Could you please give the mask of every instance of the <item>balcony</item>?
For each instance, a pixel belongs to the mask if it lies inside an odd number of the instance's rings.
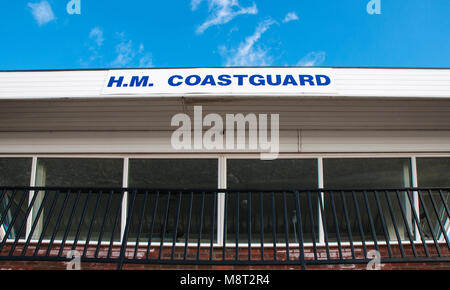
[[[75,258],[88,263],[115,263],[120,270],[124,264],[185,265],[292,265],[303,269],[312,265],[335,264],[366,264],[377,257],[383,263],[450,262],[450,216],[449,212],[450,188],[350,189],[245,190],[184,190],[129,188],[65,188],[43,187],[2,187],[0,191],[0,261],[44,261],[67,262]]]

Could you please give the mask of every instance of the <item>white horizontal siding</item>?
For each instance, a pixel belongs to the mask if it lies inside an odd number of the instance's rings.
[[[450,69],[372,69],[350,68],[332,68],[333,81],[337,90],[337,96],[344,97],[395,97],[450,98]],[[64,71],[22,72],[0,72],[0,99],[23,99],[88,98],[101,98],[106,97],[101,94],[108,73],[107,69],[98,71]],[[304,94],[299,93],[297,97],[314,96],[318,94]],[[217,92],[212,91],[206,95],[219,97]],[[178,97],[175,95],[161,94],[161,96],[172,97]],[[245,94],[232,94],[237,97],[250,94],[246,92]],[[120,98],[127,97],[126,95],[110,96]],[[157,70],[149,70],[150,74],[159,71]],[[264,97],[269,97],[277,94],[271,94]],[[240,69],[234,69],[237,73]],[[138,97],[146,97],[144,94]],[[193,73],[197,70],[191,69]]]
[[[450,152],[450,131],[301,131],[302,144],[301,148],[302,152]]]
[[[81,132],[31,133],[0,133],[0,154],[123,154],[164,153],[220,153],[231,152],[235,153],[244,152],[240,150],[202,150],[198,151],[192,150],[175,151],[171,145],[171,130],[162,132]],[[368,153],[395,152],[431,152],[450,153],[450,131],[375,131],[371,132],[363,131],[280,131],[280,153],[345,153],[364,152]],[[246,150],[246,153],[255,152]]]

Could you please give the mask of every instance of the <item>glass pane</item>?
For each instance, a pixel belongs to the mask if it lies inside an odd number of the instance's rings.
[[[101,235],[103,241],[109,241],[113,234],[116,241],[120,238],[120,212],[122,196],[121,191],[100,190],[94,188],[121,188],[123,175],[123,159],[102,159],[98,158],[92,159],[47,158],[38,160],[36,178],[36,185],[44,187],[87,188],[92,189],[56,190],[39,191],[35,206],[33,222],[36,222],[36,228],[33,232],[33,238],[51,239],[62,240],[65,236],[69,240],[74,240],[79,229],[78,238],[82,241],[90,235],[90,241],[97,241]],[[42,205],[42,213],[38,211]]]
[[[450,191],[446,189],[439,190],[421,191],[419,192],[421,199],[419,205],[420,205],[421,227],[426,238],[431,240],[433,236],[437,239],[443,238],[442,234],[447,230],[447,236],[450,231],[450,222],[449,217],[445,209],[446,204],[448,209],[450,206]],[[442,188],[449,188],[450,186],[450,158],[417,158],[417,165],[418,183],[419,187]],[[429,223],[426,221],[428,216]]]
[[[336,191],[324,193],[324,220],[327,237],[330,241],[337,241],[338,235],[341,241],[361,241],[364,236],[364,241],[383,240],[408,239],[408,227],[412,236],[414,232],[412,213],[412,207],[406,192],[388,191],[382,189],[402,188],[411,186],[411,181],[410,159],[375,158],[371,159],[361,158],[343,159],[324,159],[324,184],[326,189],[336,189]],[[342,192],[338,189],[353,189],[361,189],[359,190]]]
[[[129,187],[136,188],[162,189],[158,191],[152,190],[139,190],[136,195],[131,222],[129,236],[129,242],[135,242],[139,236],[139,242],[161,242],[162,237],[164,242],[173,242],[174,238],[176,242],[185,242],[186,238],[191,242],[205,242],[216,241],[217,227],[217,194],[208,192],[202,195],[201,189],[217,189],[218,179],[218,159],[131,159],[129,166]],[[192,189],[196,192],[187,191],[178,192],[177,189]],[[129,203],[131,197],[129,194]]]
[[[22,190],[10,190],[0,189],[0,232],[7,233],[9,230],[8,238],[13,239],[17,237],[17,235],[21,238],[25,238],[25,227],[26,219],[25,214],[27,210],[28,202],[28,191]],[[32,160],[31,158],[0,158],[0,187],[29,187],[30,183]],[[23,223],[25,225],[21,227]]]
[[[247,243],[250,235],[251,242],[260,243],[262,238],[264,243],[286,243],[286,238],[291,242],[298,242],[297,200],[293,191],[282,192],[278,190],[301,189],[314,189],[318,188],[317,159],[281,159],[270,161],[239,159],[229,159],[227,163],[227,174],[228,188],[243,191],[239,193],[229,193],[227,197],[227,233],[226,238],[228,242],[236,242],[236,233],[239,233],[239,243]],[[313,230],[317,241],[317,222],[318,212],[316,193],[311,193],[308,200],[308,192],[300,192],[298,198],[298,206],[300,210],[300,215],[303,238],[304,242],[312,242]],[[259,193],[258,190],[274,190],[274,192]],[[247,190],[254,190],[250,195]]]

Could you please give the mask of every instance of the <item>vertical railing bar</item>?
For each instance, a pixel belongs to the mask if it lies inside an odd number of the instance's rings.
[[[157,210],[159,201],[159,198],[160,192],[158,191],[157,190],[155,200],[155,204],[153,208],[152,220],[150,226],[149,233],[149,237],[147,247],[147,251],[146,255],[148,261],[149,259],[149,258],[151,246],[153,235],[153,230],[156,217]]]
[[[316,238],[315,229],[314,231],[315,225],[313,215],[313,211],[311,197],[311,192],[308,191],[307,193],[307,197],[309,210],[309,216],[311,221],[312,237],[313,249],[314,255],[314,259],[316,260],[318,259],[317,250]]]
[[[75,212],[76,208],[78,204],[81,193],[81,191],[78,191],[76,197],[75,201],[70,214],[65,232],[63,238],[58,256],[61,256],[63,252],[67,239],[72,223],[73,216]]]
[[[74,242],[72,246],[72,250],[73,252],[76,248],[78,242],[81,229],[83,221],[84,221],[90,196],[92,191],[90,190],[89,190],[86,197],[85,204],[84,202],[82,213],[75,237]]]
[[[50,219],[53,214],[56,203],[59,198],[59,195],[55,193],[55,197],[53,199],[48,215],[46,219],[45,220],[44,225],[37,244],[36,245],[35,252],[34,250],[33,256],[36,256],[37,254],[43,239],[49,223],[50,221]],[[48,190],[46,190],[45,192],[46,196],[48,194]]]
[[[188,211],[188,215],[187,226],[185,242],[184,253],[184,260],[187,260],[188,245],[190,232],[191,220],[192,213],[193,199],[193,192],[190,193],[190,198]]]
[[[175,216],[176,218],[175,223],[175,227],[173,232],[173,236],[171,256],[170,260],[174,260],[174,256],[175,252],[176,243],[178,231],[179,218],[181,206],[182,198],[182,194],[180,191],[178,194],[178,202],[176,211]]]
[[[402,241],[397,225],[396,219],[391,203],[388,191],[384,191],[385,197],[387,202],[394,228],[398,242],[399,247],[402,259],[403,258],[405,257],[405,253],[403,248]]]
[[[248,214],[247,221],[248,239],[248,259],[250,262],[251,258],[251,232],[252,234],[251,227],[251,208],[252,206],[251,201],[252,197],[251,196],[251,192],[248,192],[248,204],[247,202],[248,211],[247,209]]]
[[[402,217],[407,231],[408,237],[410,241],[412,250],[414,257],[417,257],[417,254],[412,236],[411,231],[409,227],[409,224],[404,211],[400,198],[398,190],[395,191],[395,192],[399,205],[401,212]]]
[[[160,247],[158,256],[158,260],[161,260],[162,253],[164,245],[164,240],[167,226],[167,222],[169,209],[171,194],[170,190],[167,195],[167,200],[166,204],[164,217],[162,231],[160,238]]]
[[[299,256],[302,269],[304,270],[306,269],[305,264],[304,245],[303,236],[303,232],[301,214],[300,210],[301,206],[300,205],[299,194],[296,190],[295,195],[296,202],[295,200],[296,207],[297,223],[297,230],[299,246],[300,256]]]
[[[113,195],[113,191],[111,191],[109,195],[105,211],[103,218],[102,223],[99,234],[98,239],[96,250],[94,256],[96,258],[98,258],[98,256],[103,238],[105,225],[106,224],[106,220],[108,216],[110,209]]]
[[[196,260],[199,261],[200,259],[200,253],[201,239],[203,223],[204,208],[205,192],[202,192],[201,203],[200,217],[199,224],[198,234],[197,247]]]
[[[433,228],[431,225],[430,218],[430,214],[429,216],[427,208],[422,198],[422,193],[423,192],[419,191],[418,192],[419,201],[423,208],[423,210],[425,214],[425,219],[427,223],[429,229],[434,242],[435,247],[436,245],[436,250],[439,257],[441,257],[441,250],[439,246],[438,242],[435,237],[433,232]],[[438,218],[439,220],[439,215]],[[419,213],[420,215],[420,212]]]
[[[286,256],[288,262],[290,259],[289,240],[288,226],[287,209],[286,192],[283,192],[282,196],[283,200],[283,212],[284,226],[285,234],[286,252]]]
[[[113,244],[114,242],[114,237],[118,223],[120,214],[122,209],[122,203],[119,202],[118,205],[115,215],[114,220],[114,224],[112,230],[111,235],[108,252],[107,254],[107,258],[111,258]],[[122,193],[121,196],[123,196],[123,192],[120,193]]]
[[[210,253],[209,260],[212,261],[213,259],[214,241],[214,232],[215,224],[216,206],[216,202],[218,195],[217,191],[213,193],[213,197],[212,204],[213,202],[212,208],[211,221],[210,240]]]
[[[148,196],[148,191],[145,191],[144,198],[142,205],[142,208],[138,226],[138,230],[136,240],[135,250],[133,255],[133,259],[136,260],[138,251],[139,251],[140,236],[141,236],[143,220],[144,220],[145,212]]]
[[[94,221],[96,217],[97,212],[99,203],[101,197],[102,191],[101,191],[97,193],[96,192],[97,197],[96,202],[94,209],[93,215],[89,225],[88,232],[85,244],[83,251],[82,257],[86,257],[86,256],[90,241],[91,233]]]
[[[276,213],[275,208],[276,210],[275,201],[275,194],[276,193],[272,192],[272,227],[273,245],[273,250],[274,260],[277,261],[277,245],[276,228]]]
[[[340,191],[340,194],[343,205],[344,215],[346,223],[347,231],[347,232],[349,239],[352,256],[353,259],[357,259],[356,258],[355,252],[351,226],[346,203],[345,195],[343,191]]]
[[[428,191],[432,204],[433,208],[437,218],[439,224],[442,231],[442,233],[450,249],[449,239],[448,241],[448,239],[446,230],[440,219],[438,211],[437,206],[431,192],[431,190]],[[434,238],[433,232],[431,228],[430,228],[433,238]],[[423,207],[425,208],[425,204]]]
[[[337,243],[338,247],[338,251],[340,259],[341,260],[343,259],[343,255],[341,241],[339,227],[339,225],[336,213],[335,202],[334,197],[334,193],[335,192],[331,191],[328,193],[330,194],[331,206],[333,216],[336,232]]]
[[[352,191],[352,197],[354,202],[357,220],[358,221],[359,229],[361,236],[362,245],[365,259],[367,256],[367,250],[364,231],[362,224],[359,208],[358,202],[357,200],[355,191]]]
[[[426,238],[420,226],[420,222],[416,212],[414,202],[410,194],[411,192],[408,190],[406,193],[407,196],[412,210],[414,222],[416,223],[416,227],[418,232],[419,232],[424,249],[427,258],[428,256],[429,258],[429,253],[428,248],[426,244]],[[436,244],[439,255],[440,257],[440,253],[439,246]]]
[[[260,238],[261,250],[260,248],[261,254],[261,261],[264,261],[264,234],[263,215],[263,196],[262,192],[259,193],[260,207]]]
[[[34,221],[32,226],[28,238],[27,236],[27,240],[23,248],[20,256],[25,256],[26,251],[28,248],[33,236],[34,231],[38,223],[40,216],[41,215],[46,201],[48,196],[47,194],[44,194],[44,197],[40,205]],[[35,193],[35,195],[38,195],[40,193]]]
[[[236,192],[236,225],[235,244],[235,260],[238,261],[239,259],[239,205],[240,193],[238,192]]]
[[[51,249],[55,240],[59,227],[60,224],[66,207],[68,198],[70,193],[70,190],[68,190],[65,195],[65,197],[62,206],[60,210],[56,224],[53,231],[52,236],[49,243],[46,254],[47,258],[50,255],[51,251]],[[60,194],[59,190],[58,189],[56,194]]]
[[[376,202],[377,207],[380,217],[383,229],[384,235],[386,239],[387,250],[388,252],[389,258],[392,258],[392,252],[390,244],[390,237],[387,229],[386,224],[382,210],[381,205],[377,191],[374,191],[374,195]]]
[[[136,190],[133,190],[132,193],[131,204],[128,205],[127,217],[126,220],[123,238],[120,253],[120,257],[119,255],[117,270],[121,270],[125,259],[128,240],[128,238],[129,230],[133,213],[133,210],[136,197]]]
[[[20,239],[21,234],[23,230],[26,225],[28,220],[28,216],[30,215],[31,211],[36,199],[36,195],[33,195],[33,197],[31,201],[30,201],[25,214],[24,219],[23,219],[18,232],[16,232],[16,236],[12,246],[11,247],[9,254],[12,257],[15,250],[17,244]],[[29,195],[29,190],[25,191],[24,190],[24,195]],[[20,210],[20,206],[17,210],[19,212]],[[7,235],[4,236],[7,237]]]
[[[323,202],[321,197],[323,193],[324,192],[318,192],[319,204],[320,214],[322,218],[323,234],[325,245],[327,257],[329,259],[331,259],[329,246],[328,241],[327,229],[326,218],[324,212],[324,207]]]
[[[372,215],[370,205],[368,201],[367,192],[368,191],[364,190],[363,193],[364,200],[368,215],[372,237],[374,241],[374,244],[376,251],[380,252],[377,239]]]

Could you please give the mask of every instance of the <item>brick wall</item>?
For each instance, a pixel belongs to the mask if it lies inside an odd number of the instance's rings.
[[[251,266],[213,265],[209,266],[187,265],[164,265],[142,264],[124,264],[123,269],[128,270],[153,270],[166,269],[189,270],[283,270],[291,269],[297,270],[302,268],[299,266]],[[66,270],[66,262],[7,261],[0,261],[0,270]],[[435,269],[450,270],[450,262],[424,262],[419,263],[394,263],[381,265],[381,270],[431,270]],[[339,264],[337,265],[306,265],[307,270],[334,270],[366,269],[366,264]],[[277,248],[275,252],[273,248],[264,248],[264,259],[271,260],[276,256],[278,260],[287,260],[287,253],[285,248]],[[113,263],[81,263],[81,269],[86,270],[116,270],[117,264]],[[101,259],[108,256],[109,246],[88,246],[86,250],[86,257],[94,257],[96,252]],[[49,249],[47,245],[41,245],[37,252],[38,256],[44,256],[48,253],[51,257],[58,255],[61,246],[55,245]],[[210,248],[200,248],[199,258],[207,261],[210,257]],[[213,260],[223,260],[223,248],[213,248]],[[253,248],[250,253],[252,260],[261,260],[261,248]],[[177,247],[173,253],[174,259],[184,259],[184,247]],[[172,247],[163,247],[161,254],[162,259],[169,259],[172,254]],[[299,256],[299,248],[290,248],[289,253],[289,260],[297,260]],[[140,247],[136,253],[136,259],[145,259],[147,252],[147,247]],[[327,259],[327,253],[324,247],[318,247],[316,252],[319,260]],[[337,259],[340,255],[338,247],[329,247],[329,254],[331,259]],[[247,261],[249,254],[248,248],[239,248],[239,259]],[[197,255],[197,248],[187,248],[187,259],[195,259]],[[159,247],[151,247],[148,258],[154,259],[159,256]],[[391,244],[392,257],[401,257],[400,247]],[[235,259],[236,253],[235,248],[228,248],[225,254],[227,259]],[[351,258],[352,254],[350,247],[343,247],[342,252],[343,259]],[[314,252],[312,248],[305,248],[305,259],[310,260],[314,259]],[[361,246],[355,247],[354,251],[356,258],[363,258],[365,254]],[[412,247],[408,245],[403,245],[405,257],[413,257]],[[112,258],[117,258],[120,253],[120,246],[113,246],[110,253]],[[441,244],[440,251],[443,256],[450,257],[450,252],[446,244]],[[425,250],[423,245],[415,245],[417,255],[425,257]],[[437,256],[437,251],[434,244],[429,244],[428,249],[429,256]],[[126,257],[132,258],[135,253],[135,247],[127,247]],[[380,246],[381,257],[388,257],[387,246]],[[25,255],[32,255],[36,249],[34,245],[29,245]],[[14,255],[20,255],[24,245],[19,245],[15,248]],[[0,255],[10,252],[11,246],[6,244]],[[71,247],[67,245],[62,252],[62,256],[66,256]],[[76,250],[82,254],[85,246],[77,246]],[[367,247],[368,252],[374,247]]]

